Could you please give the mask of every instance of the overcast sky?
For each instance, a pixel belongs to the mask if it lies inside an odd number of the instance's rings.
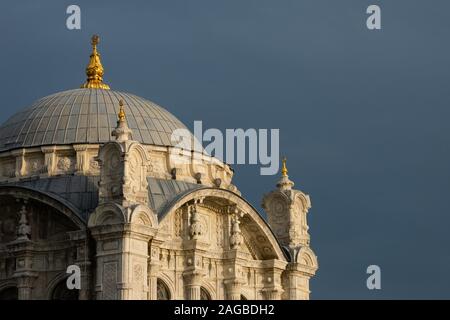
[[[100,51],[105,69],[105,81],[114,89],[130,92],[149,99],[165,107],[192,129],[194,120],[202,120],[204,128],[280,128],[281,154],[287,155],[290,176],[298,188],[309,194],[313,205],[309,215],[311,244],[319,259],[320,268],[311,285],[313,299],[379,298],[450,298],[450,169],[450,44],[450,2],[443,0],[426,1],[406,0],[388,1],[344,0],[233,0],[87,1],[0,1],[0,25],[2,44],[0,52],[1,122],[38,98],[55,92],[79,87],[85,80],[84,70],[90,54],[90,36],[95,32],[101,36]],[[246,197],[259,209],[262,195],[275,187],[278,176],[260,176],[258,166],[235,165],[235,183]],[[369,31],[366,27],[366,8],[371,4],[379,4],[382,10],[382,31]],[[382,290],[370,292],[366,287],[366,267],[372,264],[380,265],[382,274]],[[66,27],[66,7],[71,4],[79,4],[82,15],[81,30],[69,31]]]

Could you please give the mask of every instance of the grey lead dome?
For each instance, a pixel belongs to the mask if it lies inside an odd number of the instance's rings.
[[[144,144],[163,146],[173,146],[171,139],[172,132],[176,129],[188,129],[178,119],[166,110],[152,102],[132,94],[109,90],[97,89],[74,89],[53,94],[40,99],[29,107],[15,114],[0,127],[0,152],[17,148],[50,145],[81,144],[95,144],[108,142],[115,139],[111,135],[112,130],[116,127],[119,107],[119,100],[123,99],[128,125],[133,132],[133,139]]]

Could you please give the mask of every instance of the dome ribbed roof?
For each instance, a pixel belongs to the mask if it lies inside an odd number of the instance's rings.
[[[119,100],[123,99],[124,103],[128,125],[133,132],[133,139],[144,144],[163,146],[173,146],[171,136],[174,129],[187,129],[178,119],[166,110],[150,101],[131,94],[116,91],[99,89],[75,89],[54,94],[40,99],[31,106],[15,114],[5,123],[0,128],[0,151],[24,147],[30,147],[48,145],[81,144],[88,143],[97,144],[114,140],[110,133],[116,126],[119,108]]]

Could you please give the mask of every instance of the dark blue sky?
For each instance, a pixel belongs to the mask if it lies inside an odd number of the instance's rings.
[[[229,128],[280,128],[281,152],[288,156],[289,173],[297,187],[311,195],[313,205],[309,217],[312,246],[319,258],[320,270],[311,283],[312,298],[450,298],[450,196],[450,90],[450,2],[443,0],[426,1],[422,0],[372,1],[360,0],[265,0],[55,1],[29,1],[2,1],[0,5],[0,25],[2,44],[0,52],[1,122],[36,99],[55,92],[79,87],[85,80],[84,70],[90,51],[89,38],[94,33],[101,35],[100,51],[105,69],[105,81],[114,89],[130,92],[149,99],[165,107],[192,129],[194,120],[203,120],[204,127]],[[246,197],[259,208],[262,195],[273,188],[278,176],[259,176],[259,166],[236,166],[235,182]],[[369,4],[379,4],[382,10],[382,31],[370,31],[365,27],[366,9]],[[82,28],[79,32],[65,29],[66,9],[69,4],[79,4],[82,11]],[[380,265],[382,273],[382,290],[376,292],[366,289],[366,267],[371,264]]]

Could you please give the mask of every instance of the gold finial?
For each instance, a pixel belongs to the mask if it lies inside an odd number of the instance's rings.
[[[96,50],[96,46],[99,42],[99,36],[94,34],[91,39],[91,43],[94,47],[94,50]]]
[[[120,108],[118,116],[118,120],[121,122],[125,121],[126,116],[123,105],[123,100],[119,100],[119,104]]]
[[[283,177],[287,177],[288,171],[286,164],[287,159],[286,158],[285,156],[282,160],[282,167],[281,172]]]
[[[103,78],[104,70],[100,60],[100,55],[97,51],[97,45],[99,42],[99,35],[93,35],[91,39],[92,48],[92,52],[90,56],[90,60],[88,65],[86,69],[87,81],[80,87],[83,88],[106,89],[111,89],[108,85],[103,83]]]

